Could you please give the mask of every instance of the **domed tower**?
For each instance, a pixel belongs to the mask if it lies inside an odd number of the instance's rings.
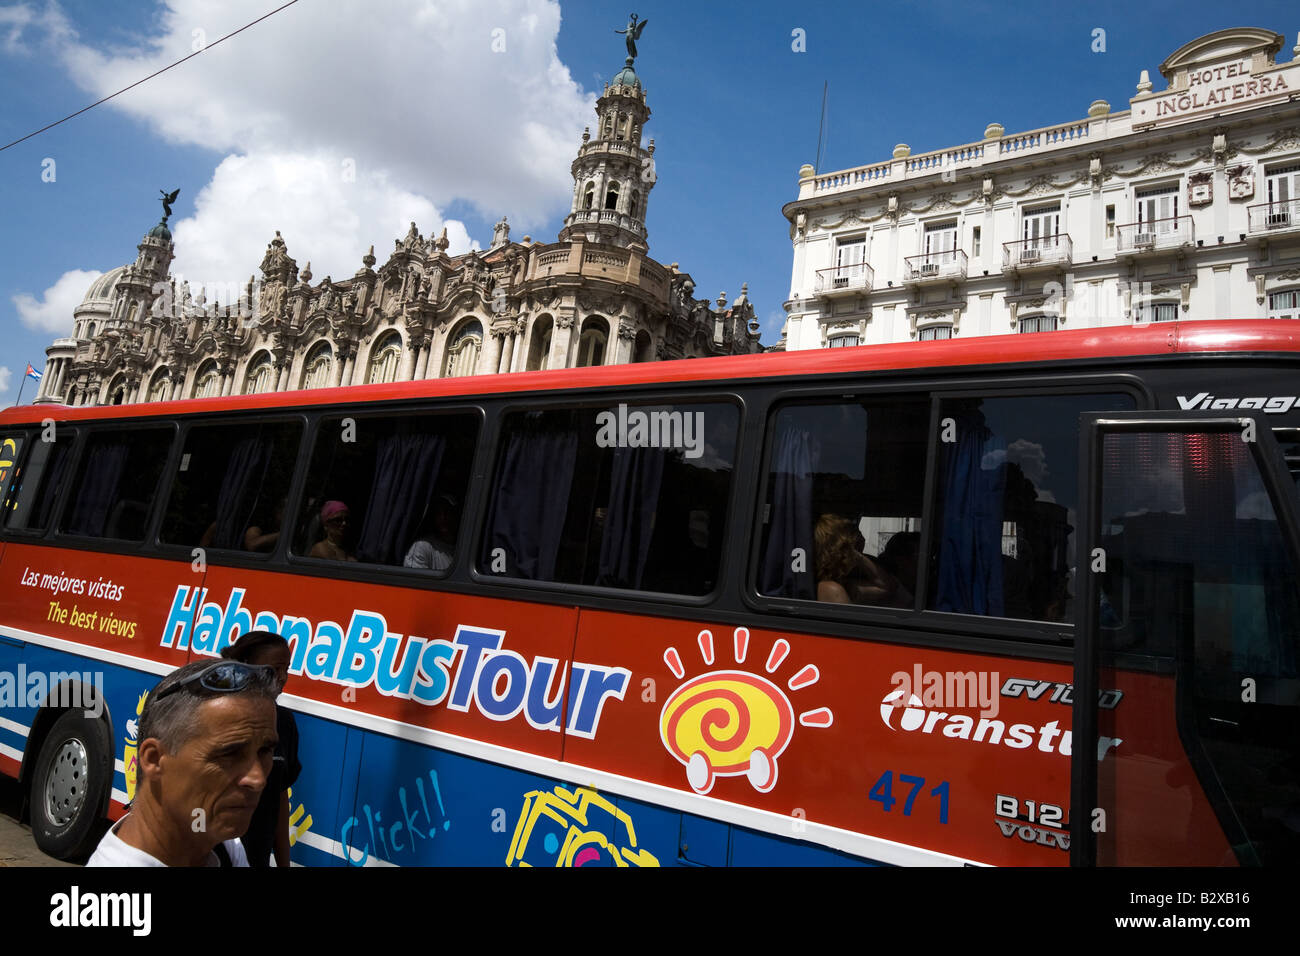
[[[655,181],[652,140],[647,149],[641,146],[643,129],[651,113],[641,81],[634,70],[635,42],[647,21],[637,24],[634,16],[627,32],[629,53],[624,66],[606,86],[596,105],[598,119],[596,137],[584,130],[583,143],[571,167],[575,185],[571,210],[559,235],[561,241],[584,238],[625,247],[638,244],[645,248],[647,241],[645,222],[648,197]]]
[[[129,325],[138,328],[148,317],[152,306],[159,293],[157,284],[167,282],[170,264],[174,257],[174,245],[167,222],[171,214],[170,203],[175,201],[176,192],[164,197],[164,214],[159,223],[147,232],[137,247],[138,253],[135,263],[127,267],[116,282],[114,304],[109,324],[113,326]]]

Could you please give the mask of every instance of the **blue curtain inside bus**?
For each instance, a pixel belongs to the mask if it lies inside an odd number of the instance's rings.
[[[770,524],[761,567],[761,594],[812,600],[814,596],[813,476],[818,464],[817,441],[807,429],[786,426],[777,435],[771,467],[771,486]],[[807,557],[798,571],[793,556],[796,547]]]
[[[93,444],[89,451],[83,471],[83,477],[74,500],[66,529],[67,533],[92,536],[104,536],[110,517],[110,511],[118,502],[118,491],[130,450],[125,442],[116,442],[111,439]]]
[[[259,434],[241,439],[232,450],[220,488],[212,546],[219,548],[241,548],[245,532],[250,523],[256,496],[249,494],[250,490],[261,487],[270,459],[270,443]]]
[[[423,517],[437,479],[446,445],[442,434],[417,433],[385,435],[379,442],[376,449],[370,500],[356,547],[358,561],[385,564],[400,564]]]
[[[495,550],[500,548],[506,559],[505,575],[533,580],[553,580],[566,517],[577,457],[578,436],[566,420],[560,429],[542,430],[541,413],[530,413],[518,419],[520,425],[506,434],[483,545],[482,564],[485,569],[493,568]]]
[[[644,447],[616,447],[612,457],[609,501],[601,543],[597,585],[638,589],[642,587],[644,573],[653,533],[667,454],[667,450]]]
[[[939,573],[935,608],[939,610],[997,616],[1003,615],[1003,567],[1001,541],[1007,464],[1005,443],[988,428],[982,411],[969,409],[956,418],[956,441],[943,443],[943,514],[941,528]]]

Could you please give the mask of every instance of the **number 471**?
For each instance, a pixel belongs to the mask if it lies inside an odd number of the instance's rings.
[[[886,771],[869,790],[869,799],[879,801],[882,805],[885,812],[890,812],[898,800],[892,795],[893,771]],[[899,773],[899,783],[911,785],[911,789],[903,802],[903,816],[911,816],[914,801],[926,782],[924,778]],[[948,809],[949,783],[944,781],[929,790],[929,796],[939,798],[939,823],[948,824]]]

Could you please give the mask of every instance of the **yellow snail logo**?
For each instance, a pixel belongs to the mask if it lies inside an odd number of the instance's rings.
[[[127,732],[122,760],[125,783],[125,790],[128,804],[134,799],[137,781],[137,771],[138,721],[142,713],[148,695],[148,691],[141,694],[136,709],[136,717],[128,720],[126,726]]]
[[[705,673],[682,683],[664,704],[660,719],[661,738],[668,752],[686,767],[688,784],[699,794],[708,794],[719,776],[745,776],[758,792],[768,792],[775,786],[778,775],[777,759],[787,747],[794,731],[795,709],[782,689],[765,677],[742,670],[718,670]],[[798,714],[799,725],[812,728],[828,728],[833,722],[831,709],[823,707]],[[798,691],[819,681],[820,674],[815,664],[801,667],[786,683],[790,691]],[[789,655],[790,646],[783,638],[773,643],[764,670],[773,675]],[[748,628],[736,628],[733,637],[735,663],[745,663],[749,640]],[[696,638],[705,664],[712,667],[714,661],[713,634],[703,629]],[[686,672],[676,647],[668,647],[663,658],[670,671],[681,681]]]

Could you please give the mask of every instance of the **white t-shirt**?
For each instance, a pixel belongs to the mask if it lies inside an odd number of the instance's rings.
[[[147,853],[126,843],[117,836],[115,831],[127,817],[124,817],[107,832],[86,864],[87,867],[163,867],[167,864]],[[223,842],[230,856],[232,867],[249,867],[248,861],[241,842],[237,839]],[[213,851],[209,856],[206,866],[219,867],[221,862]]]
[[[439,572],[448,570],[451,566],[452,560],[450,551],[442,546],[440,542],[433,542],[421,539],[413,543],[406,554],[404,561],[404,566],[410,568],[426,568]]]

